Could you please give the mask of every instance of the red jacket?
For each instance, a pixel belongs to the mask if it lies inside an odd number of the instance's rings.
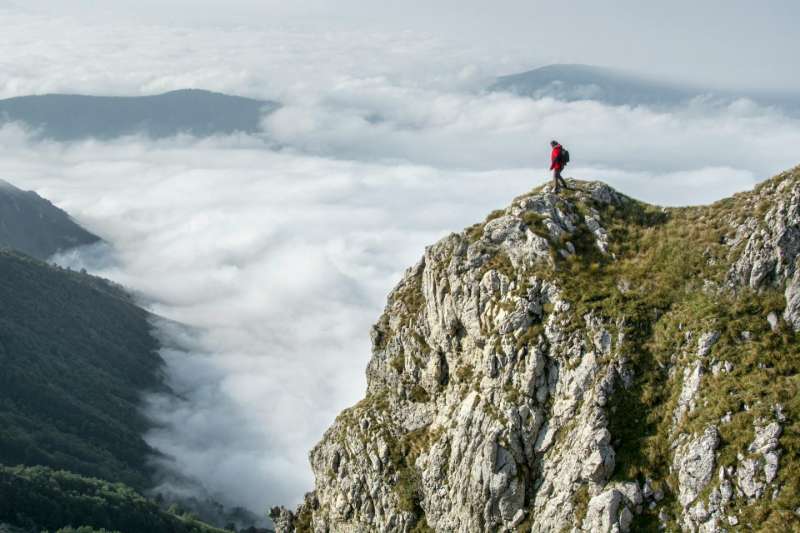
[[[561,161],[561,154],[562,146],[559,144],[554,147],[552,151],[551,158],[551,163],[550,170],[563,170],[563,165]]]

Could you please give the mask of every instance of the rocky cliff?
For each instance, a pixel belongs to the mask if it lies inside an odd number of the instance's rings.
[[[556,197],[546,186],[516,199],[506,209],[495,211],[482,223],[450,235],[429,248],[390,294],[385,312],[373,328],[366,398],[343,412],[309,455],[317,486],[294,513],[279,507],[271,511],[279,531],[317,532],[532,531],[784,531],[800,529],[800,422],[800,378],[800,167],[760,184],[755,190],[703,207],[668,209],[640,203],[598,182],[572,182],[574,189]]]

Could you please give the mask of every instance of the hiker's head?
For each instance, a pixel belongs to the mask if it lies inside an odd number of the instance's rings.
[[[558,145],[559,144],[556,140],[552,140],[550,143],[551,146],[554,147]]]

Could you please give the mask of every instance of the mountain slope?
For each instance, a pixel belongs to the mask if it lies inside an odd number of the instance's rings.
[[[77,246],[98,242],[99,238],[82,228],[71,219],[69,215],[32,191],[23,191],[0,179],[0,247],[11,248],[40,259],[46,259],[58,252]]]
[[[130,97],[113,97],[57,94],[25,96],[0,100],[0,122],[22,122],[38,130],[40,136],[61,141],[70,141],[88,138],[107,139],[139,133],[155,138],[167,137],[185,133],[200,137],[238,132],[253,133],[258,132],[262,114],[274,110],[278,105],[272,102],[197,90],[179,90],[152,96]]]
[[[9,250],[0,250],[0,459],[0,531],[21,527],[25,531],[57,530],[67,526],[89,526],[128,533],[174,532],[179,533],[203,533],[220,531],[193,517],[216,523],[258,523],[262,520],[241,509],[226,509],[215,502],[172,495],[155,503],[139,493],[154,486],[157,476],[152,461],[158,454],[142,438],[152,424],[142,413],[142,396],[150,391],[163,391],[159,345],[151,333],[150,314],[137,306],[122,288],[100,278],[61,269]],[[164,511],[170,500],[193,513]]]
[[[148,319],[148,313],[134,304],[123,290],[102,279],[53,267],[14,252],[0,250],[0,415],[0,463],[48,466],[143,488],[149,485],[148,457],[153,451],[141,437],[149,426],[139,407],[141,393],[160,387],[161,361]]]
[[[760,185],[756,190],[703,207],[665,209],[635,201],[600,183],[572,182],[576,189],[556,197],[547,186],[520,197],[479,224],[434,243],[391,293],[386,310],[372,331],[373,355],[367,369],[368,387],[365,399],[342,413],[309,455],[317,484],[297,511],[271,510],[279,531],[632,531],[683,530],[722,531],[738,525],[749,530],[780,531],[800,528],[795,510],[800,500],[800,337],[800,171],[799,167]]]
[[[612,105],[648,106],[659,108],[685,104],[695,98],[709,99],[716,102],[729,103],[741,98],[748,98],[763,105],[774,106],[795,115],[800,113],[800,96],[790,93],[722,90],[684,85],[649,79],[619,70],[587,65],[555,64],[520,73],[500,77],[489,87],[489,91],[503,91],[538,99],[547,97],[565,101],[593,100]]]
[[[16,531],[54,531],[71,526],[86,527],[88,533],[103,530],[130,533],[223,533],[223,530],[212,527],[188,516],[180,516],[172,512],[163,510],[154,502],[145,498],[129,487],[119,483],[111,483],[83,477],[67,472],[38,467],[26,468],[22,467],[10,468],[0,466],[0,531],[4,531],[2,522],[13,524]]]

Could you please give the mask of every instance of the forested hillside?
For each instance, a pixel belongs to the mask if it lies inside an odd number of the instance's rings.
[[[3,521],[13,523],[16,529],[39,531],[46,529],[68,533],[92,533],[100,530],[117,531],[128,533],[217,533],[224,531],[209,526],[188,515],[181,515],[160,509],[158,505],[125,485],[86,478],[62,471],[56,471],[42,467],[24,468],[0,467],[0,533]]]
[[[147,456],[154,452],[141,437],[149,425],[139,408],[141,392],[158,387],[161,361],[155,340],[151,335],[147,312],[135,305],[123,290],[100,278],[60,269],[10,251],[0,251],[0,369],[0,464],[43,465],[143,488],[148,485]]]
[[[43,260],[56,253],[73,247],[98,242],[99,238],[86,230],[73,221],[68,214],[34,192],[22,190],[0,179],[0,248],[10,248]]]

